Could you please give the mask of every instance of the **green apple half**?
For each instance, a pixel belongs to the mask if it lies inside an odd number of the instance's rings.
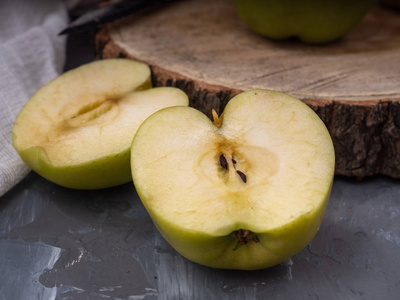
[[[229,101],[221,119],[214,113],[214,122],[210,121],[204,114],[190,107],[174,107],[162,109],[151,116],[140,126],[133,140],[131,155],[131,166],[133,179],[137,192],[156,226],[164,237],[177,251],[190,260],[210,267],[251,270],[265,268],[278,264],[298,252],[310,242],[318,230],[325,212],[334,176],[334,149],[329,133],[321,120],[310,108],[300,101],[286,94],[264,90],[253,90],[237,95]]]
[[[26,104],[17,117],[12,132],[14,146],[24,162],[36,172],[50,181],[66,187],[80,189],[95,189],[115,186],[132,180],[130,168],[130,150],[133,137],[140,124],[150,115],[160,109],[176,105],[188,105],[188,99],[185,93],[178,89],[165,87],[151,89],[151,72],[148,66],[142,63],[126,59],[111,59],[96,61],[82,66],[61,75],[40,89]]]
[[[258,33],[264,36],[275,39],[284,39],[292,37],[296,37],[305,42],[318,44],[332,41],[342,36],[361,20],[373,3],[373,0],[285,0],[278,1],[274,0],[234,0],[234,4],[239,16],[248,27]]]

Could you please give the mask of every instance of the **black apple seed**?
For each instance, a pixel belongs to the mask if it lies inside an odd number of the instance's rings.
[[[248,182],[247,181],[247,178],[245,174],[242,172],[238,170],[237,169],[237,173],[241,178],[244,183]]]
[[[224,169],[228,169],[228,164],[226,159],[222,153],[220,157],[219,156],[219,160],[221,167],[223,167]]]

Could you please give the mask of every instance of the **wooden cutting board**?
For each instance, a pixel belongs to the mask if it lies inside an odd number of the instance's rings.
[[[212,107],[220,113],[231,97],[243,90],[262,88],[285,92],[297,97],[312,107],[325,123],[332,136],[336,153],[336,174],[361,178],[368,175],[383,174],[400,179],[400,13],[377,6],[372,8],[365,18],[342,39],[331,44],[319,46],[304,44],[298,41],[273,41],[260,36],[247,29],[239,19],[230,0],[193,0],[174,3],[160,10],[129,17],[104,27],[95,37],[98,58],[126,57],[145,62],[151,66],[153,73],[153,81],[156,86],[176,86],[187,92],[190,98],[190,104],[210,116]]]

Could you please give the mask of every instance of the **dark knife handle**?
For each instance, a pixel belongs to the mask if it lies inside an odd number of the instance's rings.
[[[108,23],[118,19],[129,15],[135,13],[148,9],[157,8],[161,6],[169,3],[183,0],[121,0],[119,1],[92,11],[86,13],[74,21],[66,28],[59,33],[59,35],[67,34],[86,31],[90,30],[97,27],[99,25]]]

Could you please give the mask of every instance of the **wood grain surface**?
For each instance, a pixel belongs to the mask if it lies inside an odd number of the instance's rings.
[[[301,99],[316,111],[330,131],[336,149],[336,174],[359,177],[381,174],[400,178],[400,13],[377,6],[373,7],[363,20],[340,40],[326,45],[308,45],[295,40],[275,41],[264,38],[248,30],[238,17],[230,0],[204,0],[200,1],[190,0],[172,4],[160,10],[132,16],[105,26],[96,36],[96,49],[99,58],[127,57],[145,62],[151,66],[155,85],[177,86],[188,93],[192,105],[210,116],[212,107],[220,113],[231,97],[243,90],[262,88],[285,92]]]

